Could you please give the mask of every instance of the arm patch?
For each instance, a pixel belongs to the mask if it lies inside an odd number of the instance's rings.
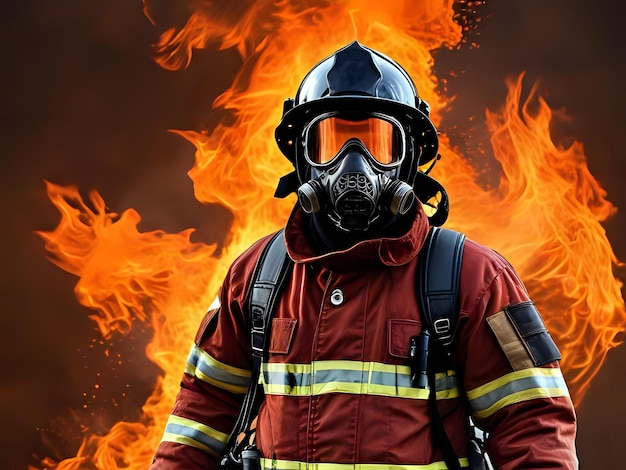
[[[487,318],[488,323],[513,369],[518,370],[545,365],[551,362],[561,359],[561,355],[556,345],[548,332],[542,319],[533,302],[528,301],[505,307],[503,311],[497,313]]]

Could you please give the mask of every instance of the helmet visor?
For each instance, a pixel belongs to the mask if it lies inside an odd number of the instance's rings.
[[[388,117],[376,116],[366,116],[359,119],[353,119],[345,117],[331,116],[325,117],[314,122],[308,127],[305,137],[306,158],[314,165],[325,165],[333,161],[347,142],[354,139],[359,140],[368,150],[377,163],[384,166],[392,166],[401,161],[404,154],[404,133],[401,125]]]

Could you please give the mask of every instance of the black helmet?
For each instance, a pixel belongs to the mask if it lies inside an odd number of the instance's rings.
[[[295,172],[282,178],[276,192],[276,197],[284,197],[309,180],[311,172],[311,162],[306,157],[305,135],[309,127],[322,116],[343,113],[387,116],[400,126],[402,135],[404,154],[393,173],[395,178],[414,187],[417,197],[424,202],[440,192],[445,198],[437,209],[445,212],[438,226],[447,218],[447,196],[439,183],[418,170],[418,166],[426,165],[438,158],[438,141],[437,132],[429,117],[429,105],[418,96],[415,85],[405,70],[390,58],[355,41],[314,66],[301,83],[295,98],[285,100],[282,119],[275,131],[276,142],[281,151],[294,164]]]

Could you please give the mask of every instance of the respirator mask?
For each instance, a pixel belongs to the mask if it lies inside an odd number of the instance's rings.
[[[298,201],[306,213],[324,213],[336,227],[344,231],[364,231],[378,224],[386,222],[395,216],[406,214],[414,204],[415,198],[412,186],[397,178],[398,169],[406,156],[406,137],[403,127],[395,118],[381,114],[347,113],[328,113],[314,120],[303,130],[304,157],[310,168],[310,179],[298,188]]]

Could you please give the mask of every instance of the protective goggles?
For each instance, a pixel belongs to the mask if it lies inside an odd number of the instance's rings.
[[[377,164],[386,167],[394,167],[401,162],[405,154],[405,134],[402,125],[396,120],[388,116],[380,115],[366,115],[360,114],[356,116],[344,114],[340,115],[325,115],[310,123],[305,130],[304,137],[306,159],[314,166],[326,166],[332,163],[347,142],[353,139],[359,140],[367,149]]]

